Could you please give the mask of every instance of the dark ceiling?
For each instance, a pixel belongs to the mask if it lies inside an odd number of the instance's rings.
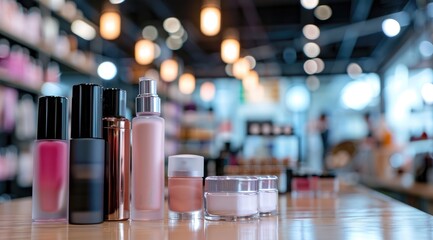
[[[235,27],[239,30],[240,40],[243,55],[253,55],[259,62],[258,70],[261,75],[281,75],[285,76],[304,75],[303,64],[308,58],[302,53],[302,45],[308,41],[303,37],[302,30],[303,25],[314,23],[321,29],[321,37],[315,41],[322,47],[319,57],[325,61],[325,69],[321,74],[345,73],[348,63],[353,62],[359,63],[366,72],[377,72],[411,32],[414,17],[419,6],[415,0],[320,0],[319,5],[329,5],[334,13],[330,19],[323,21],[316,19],[312,10],[307,10],[302,7],[299,0],[221,0],[222,22],[222,31],[215,37],[204,36],[199,29],[199,18],[202,0],[126,0],[118,6],[123,17],[121,37],[114,41],[120,50],[113,52],[112,45],[104,44],[103,54],[115,58],[123,58],[132,59],[134,43],[140,36],[142,27],[150,24],[156,26],[159,31],[160,43],[164,43],[164,39],[169,35],[162,28],[162,21],[169,17],[177,17],[185,28],[189,37],[182,48],[173,53],[183,59],[184,65],[192,68],[198,77],[219,77],[226,76],[223,63],[219,54],[224,29]],[[385,36],[381,29],[381,24],[387,15],[394,14],[404,10],[409,21],[407,25],[402,27],[400,34],[392,38]],[[77,5],[82,9],[85,15],[97,23],[101,11],[106,2],[97,0],[77,0]],[[270,67],[275,70],[267,71]]]

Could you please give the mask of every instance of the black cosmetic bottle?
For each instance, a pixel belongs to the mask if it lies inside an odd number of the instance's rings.
[[[105,143],[102,133],[102,95],[103,89],[100,85],[92,84],[73,85],[72,97],[70,156],[69,209],[69,223],[74,224],[95,224],[103,222],[104,212],[104,203],[103,199],[104,193],[104,163]]]

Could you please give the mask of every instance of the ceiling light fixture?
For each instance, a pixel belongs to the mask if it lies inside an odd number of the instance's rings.
[[[194,75],[190,73],[185,73],[181,75],[179,79],[179,89],[181,93],[188,95],[193,93],[195,88],[195,82],[196,80]]]
[[[332,15],[332,9],[327,5],[320,5],[314,10],[314,14],[317,19],[324,21],[324,20],[328,20]]]
[[[389,37],[393,37],[398,35],[400,33],[401,27],[398,21],[394,19],[390,18],[388,18],[382,22],[382,29],[385,35]]]
[[[233,65],[233,75],[238,79],[242,79],[249,73],[250,69],[250,65],[248,61],[244,58],[239,58]]]
[[[96,32],[94,28],[88,23],[80,19],[76,19],[78,20],[73,21],[71,27],[71,31],[75,34],[86,40],[92,40],[95,38],[96,34]]]
[[[306,9],[309,9],[307,10],[313,9],[318,5],[319,1],[320,0],[301,0],[300,2],[302,6]]]
[[[249,55],[244,57],[249,63],[250,69],[254,69],[256,65],[256,61],[254,57]]]
[[[166,44],[168,48],[172,50],[176,50],[180,49],[183,45],[183,42],[181,38],[174,36],[169,36],[166,40]]]
[[[303,66],[304,70],[307,74],[312,75],[316,73],[317,73],[318,68],[317,63],[313,60],[310,59],[310,60],[305,61]]]
[[[233,63],[237,60],[238,60],[240,53],[240,44],[238,40],[238,33],[237,31],[233,29],[228,29],[225,34],[225,38],[221,44],[221,57],[224,62],[229,64]]]
[[[347,73],[350,77],[354,79],[360,76],[363,72],[363,71],[360,65],[356,63],[350,63],[347,67]]]
[[[99,76],[100,77],[105,80],[111,80],[116,76],[117,72],[117,68],[115,64],[109,61],[105,61],[100,64],[97,69],[97,73]]]
[[[153,42],[149,40],[145,39],[140,39],[135,45],[135,59],[139,64],[144,65],[151,64],[155,57],[155,46]]]
[[[178,31],[181,27],[181,23],[180,22],[177,18],[173,17],[171,17],[164,20],[163,25],[164,29],[169,33],[174,33]]]
[[[320,58],[313,58],[315,59],[311,59],[316,62],[317,66],[317,70],[316,73],[320,73],[323,72],[323,71],[325,67],[325,65],[322,59]]]
[[[142,33],[143,38],[153,41],[157,39],[158,35],[158,32],[155,26],[150,25],[143,28]]]
[[[176,60],[174,59],[167,59],[161,63],[160,71],[160,75],[163,80],[167,82],[171,82],[175,80],[177,78],[179,70],[179,66]]]
[[[107,40],[113,40],[119,37],[121,30],[121,17],[118,11],[114,9],[110,8],[111,9],[108,9],[104,12],[103,13],[100,18],[100,33],[102,37],[103,38]]]
[[[310,40],[314,40],[318,38],[319,38],[320,34],[320,29],[315,25],[311,24],[308,24],[304,26],[302,30],[304,37]]]
[[[126,0],[110,0],[110,3],[115,4],[119,4],[124,2]]]
[[[320,53],[320,48],[316,43],[312,42],[309,42],[305,44],[303,48],[303,51],[306,56],[310,58],[314,58],[318,56]]]
[[[218,34],[220,30],[221,21],[221,17],[220,4],[219,0],[205,0],[202,7],[200,15],[200,28],[202,33],[207,36],[214,36]]]

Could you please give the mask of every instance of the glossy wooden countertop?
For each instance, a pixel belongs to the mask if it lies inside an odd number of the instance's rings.
[[[367,186],[376,189],[384,189],[400,193],[402,193],[431,200],[433,200],[433,185],[428,183],[423,183],[415,182],[412,180],[407,181],[404,178],[398,177],[394,179],[385,179],[373,178],[362,178],[362,183]]]
[[[22,199],[0,204],[0,239],[45,239],[49,240],[66,239],[104,240],[115,239],[211,239],[244,239],[248,240],[263,239],[376,239],[433,239],[433,220],[432,216],[380,194],[362,187],[344,187],[337,197],[321,198],[292,198],[288,195],[281,195],[279,199],[279,216],[262,218],[258,221],[246,222],[213,222],[201,220],[197,221],[171,221],[167,220],[143,222],[107,222],[96,225],[71,225],[63,223],[38,224],[31,221],[31,199]]]

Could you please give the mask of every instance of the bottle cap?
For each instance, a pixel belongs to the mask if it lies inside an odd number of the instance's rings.
[[[55,96],[45,96],[38,99],[38,118],[37,139],[58,139],[65,140],[67,139],[68,125],[68,116],[67,111],[68,103],[67,98],[63,97]]]
[[[86,83],[86,84],[73,85],[72,98],[71,129],[71,138],[102,138],[102,93],[103,89],[101,85]]]
[[[278,189],[278,177],[274,175],[269,175],[265,176],[257,176],[259,183],[259,190],[277,189]]]
[[[115,88],[109,88],[103,90],[103,117],[125,117],[126,115],[126,107],[127,95],[126,91],[121,89]]]
[[[141,79],[140,77],[139,88],[139,94],[136,99],[136,109],[137,115],[148,113],[149,114],[159,114],[160,112],[160,99],[157,94],[157,82],[154,80],[147,78],[142,77]]]
[[[205,192],[235,192],[233,193],[240,192],[258,192],[258,177],[242,176],[210,176],[205,179]]]
[[[180,154],[182,155],[177,155],[169,156],[168,161],[168,177],[203,177],[204,173],[204,157],[196,155]]]

